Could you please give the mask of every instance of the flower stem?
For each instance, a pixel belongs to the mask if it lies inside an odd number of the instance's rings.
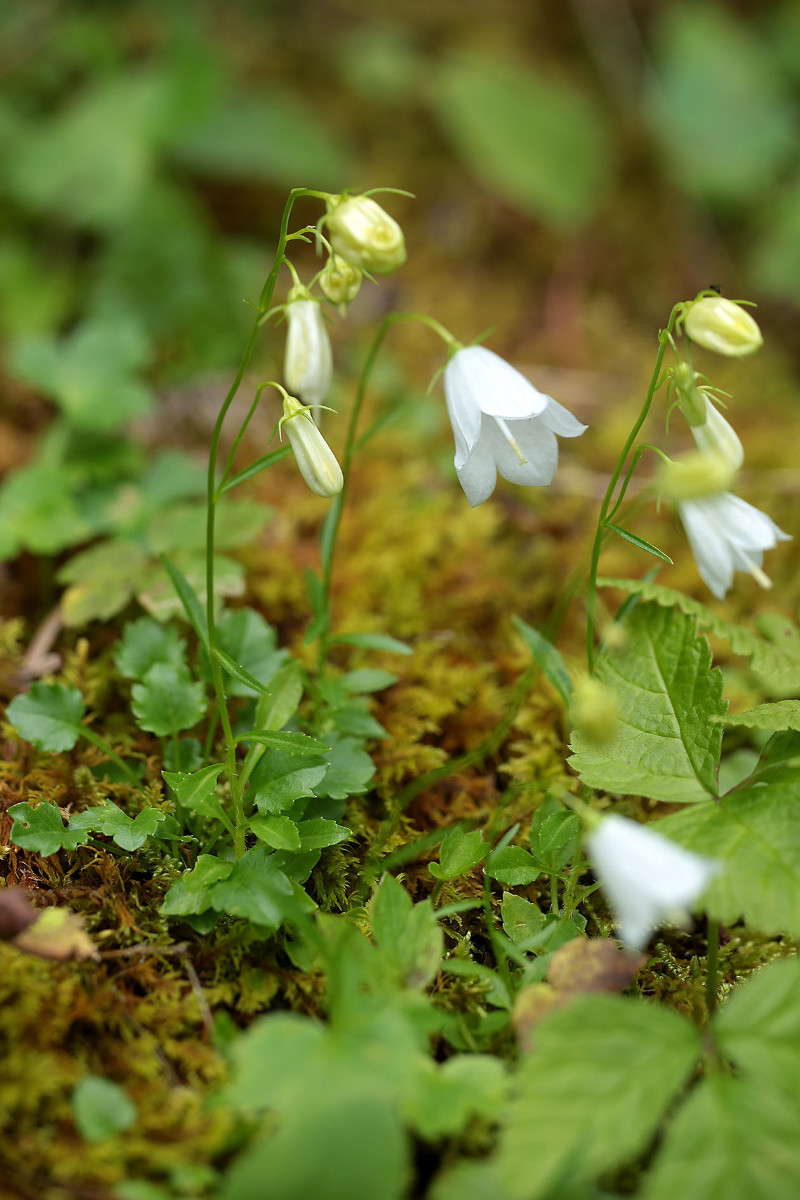
[[[592,550],[587,601],[587,656],[589,671],[593,672],[596,658],[595,639],[595,621],[598,567],[603,538],[609,516],[609,511],[616,487],[639,432],[647,417],[656,391],[662,382],[661,369],[666,348],[670,341],[675,321],[682,306],[678,303],[671,311],[667,327],[659,332],[659,348],[652,376],[642,408],[621,452],[611,477],[601,506]],[[624,484],[626,488],[630,477],[629,473]]]
[[[209,657],[217,707],[227,747],[226,769],[230,782],[234,821],[234,849],[238,858],[245,852],[245,833],[244,814],[240,788],[236,773],[236,747],[227,706],[221,668],[215,655],[216,643],[214,580],[215,521],[218,496],[216,485],[216,470],[219,445],[223,424],[251,360],[265,316],[269,308],[280,268],[284,261],[284,253],[288,238],[288,225],[294,203],[297,197],[316,194],[303,187],[290,190],[283,213],[278,241],[272,266],[259,298],[257,315],[233,381],[220,409],[213,429],[209,453],[207,486],[206,563],[206,615]]]

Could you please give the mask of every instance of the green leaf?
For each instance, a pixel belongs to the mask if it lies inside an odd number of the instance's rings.
[[[346,633],[336,635],[329,640],[329,645],[340,644],[353,645],[361,648],[405,655],[413,654],[412,648],[405,643],[388,635],[373,633]]]
[[[162,771],[162,776],[169,787],[173,789],[179,804],[185,808],[206,815],[212,815],[207,809],[208,801],[214,798],[219,775],[225,768],[225,764],[211,764],[193,773]]]
[[[548,1017],[537,1029],[535,1049],[520,1065],[497,1160],[498,1174],[511,1200],[531,1200],[590,1178],[645,1150],[667,1109],[693,1073],[700,1051],[699,1034],[690,1023],[670,1010],[647,1003],[607,996],[582,997]],[[672,1195],[714,1195],[677,1189]]]
[[[13,823],[10,836],[13,843],[23,849],[37,852],[46,857],[62,848],[72,850],[88,841],[88,833],[66,829],[56,806],[42,800],[34,810],[27,801],[9,807],[8,812],[13,819]]]
[[[92,620],[107,620],[127,606],[135,592],[142,573],[148,562],[148,557],[142,548],[128,538],[114,538],[103,541],[72,557],[58,573],[59,582],[70,583],[62,598],[61,607],[65,623],[72,627],[79,627]]]
[[[221,496],[240,484],[248,480],[277,462],[291,455],[292,451],[291,446],[286,445],[261,457],[227,480],[218,494]]]
[[[716,1017],[714,1023],[714,1034],[721,1051],[754,1086],[785,1092],[791,1103],[796,1105],[800,1091],[800,962],[796,957],[768,964],[734,991]]]
[[[275,631],[258,612],[248,607],[224,611],[216,623],[217,643],[219,651],[228,656],[224,664],[233,681],[226,689],[230,695],[251,696],[254,691],[264,695],[274,696],[272,685],[277,673],[287,658],[287,651],[277,649],[277,636]],[[236,675],[230,665],[231,660],[243,674]],[[269,724],[258,727],[273,728]],[[288,720],[288,715],[278,728]]]
[[[319,817],[299,822],[298,828],[301,844],[300,849],[305,852],[310,850],[328,848],[352,837],[352,831],[346,827],[340,825],[332,820]]]
[[[314,177],[315,185],[336,192],[357,174],[357,167],[351,151],[320,112],[293,94],[283,91],[261,89],[259,93],[231,100],[204,116],[201,123],[174,142],[173,151],[181,164],[215,177],[277,184],[283,187],[296,186],[298,179]]]
[[[734,653],[751,659],[752,669],[787,691],[800,691],[800,656],[786,654],[786,638],[768,640],[738,625],[725,621],[701,603],[679,591],[644,580],[600,577],[598,586],[622,590],[668,608],[675,607],[696,620],[699,630],[729,642]]]
[[[432,90],[437,114],[459,151],[487,187],[556,228],[571,231],[585,225],[593,216],[610,179],[612,157],[607,130],[598,105],[567,81],[546,75],[538,65],[521,63],[507,56],[476,53],[444,61]]]
[[[374,763],[370,757],[361,747],[361,743],[356,739],[329,733],[325,735],[332,743],[328,758],[329,766],[324,778],[314,789],[317,796],[341,800],[366,792],[367,788],[375,773]]]
[[[205,615],[198,596],[177,566],[163,554],[161,560],[168,574],[189,622],[203,647],[208,653],[208,629]]]
[[[519,846],[506,846],[498,851],[494,851],[487,860],[484,869],[486,875],[490,878],[511,886],[524,886],[533,882],[541,873],[542,868],[532,855]]]
[[[77,502],[74,481],[64,468],[36,463],[10,473],[0,487],[0,559],[12,558],[23,547],[37,554],[52,555],[91,536],[93,532],[91,524]]]
[[[141,728],[162,736],[168,736],[175,732],[190,728],[199,722],[206,712],[205,690],[202,683],[193,681],[187,667],[181,664],[158,663],[149,669],[142,683],[134,684],[132,688],[132,710]]]
[[[64,339],[57,341],[42,336],[21,341],[14,350],[11,369],[27,382],[41,389],[57,403],[73,427],[92,431],[117,429],[129,419],[146,413],[152,405],[152,394],[134,374],[148,359],[148,347],[139,327],[131,321],[117,318],[87,321]]]
[[[279,813],[286,811],[295,801],[313,795],[314,789],[322,780],[327,770],[327,765],[323,764],[291,770],[279,775],[275,774],[265,783],[257,785],[254,792],[254,801],[260,812]]]
[[[674,6],[663,9],[652,37],[658,56],[648,104],[650,118],[671,160],[673,173],[690,195],[727,205],[759,200],[795,155],[796,143],[791,90],[783,73],[775,68],[774,58],[751,22],[741,22],[721,5]]]
[[[796,1105],[787,1105],[785,1096],[769,1088],[753,1086],[747,1079],[716,1073],[700,1084],[677,1113],[641,1192],[642,1200],[673,1200],[677,1197],[724,1197],[728,1200],[795,1200],[800,1190],[800,1144],[797,1137]]]
[[[176,667],[185,662],[186,644],[173,627],[163,625],[147,616],[125,623],[122,636],[114,654],[114,662],[117,669],[126,678],[142,680],[151,667],[159,663]]]
[[[490,1055],[472,1054],[455,1056],[442,1064],[430,1063],[429,1069],[421,1078],[416,1092],[404,1106],[404,1113],[414,1129],[420,1136],[430,1141],[457,1135],[465,1126],[470,1117],[479,1115],[488,1120],[497,1120],[504,1106],[509,1088],[509,1078],[502,1060]]]
[[[262,731],[252,730],[237,736],[236,742],[253,742],[282,751],[283,753],[298,756],[306,756],[314,754],[323,755],[328,751],[329,747],[309,736],[300,732],[284,731]]]
[[[79,1132],[86,1142],[95,1144],[133,1127],[137,1119],[136,1107],[123,1088],[109,1080],[101,1077],[89,1075],[79,1081],[72,1095],[72,1111]]]
[[[673,560],[665,553],[645,539],[609,521],[605,521],[605,527],[617,534],[620,538],[629,542],[638,548],[651,554],[668,564],[673,565]]]
[[[707,912],[724,922],[731,923],[743,916],[750,926],[767,934],[790,933],[800,937],[800,910],[796,901],[800,890],[800,824],[797,819],[797,801],[800,773],[796,767],[783,771],[777,770],[750,788],[729,793],[717,802],[699,805],[656,822],[652,827],[691,850],[723,861],[724,871],[712,880],[705,894]]]
[[[285,816],[278,815],[270,816],[259,816],[250,819],[250,829],[257,837],[275,849],[296,852],[301,851],[301,842],[297,824]]]
[[[430,863],[428,869],[435,878],[442,880],[454,879],[468,872],[489,853],[490,847],[484,840],[481,830],[466,832],[458,826],[454,826],[446,832],[440,847],[439,863]]]
[[[294,715],[298,709],[303,692],[303,672],[300,664],[292,660],[284,664],[271,679],[265,697],[258,701],[254,719],[256,728],[267,731],[274,730],[281,730]]]
[[[96,831],[111,837],[116,844],[126,851],[132,852],[139,849],[149,837],[155,834],[162,823],[168,819],[168,814],[152,807],[142,809],[133,820],[110,800],[103,805],[87,809],[71,818],[68,826],[69,830]]]
[[[725,725],[760,729],[772,731],[800,730],[800,701],[790,699],[761,704],[750,710],[744,712],[725,715],[722,720]]]
[[[433,979],[439,967],[443,951],[443,934],[434,910],[429,900],[414,904],[405,890],[392,875],[386,874],[382,878],[370,904],[369,911],[373,934],[379,947],[385,954],[393,974],[405,987],[422,988]]]
[[[510,891],[505,891],[501,904],[501,918],[504,931],[514,944],[522,947],[543,928],[545,917],[537,905]]]
[[[533,659],[556,690],[567,707],[571,703],[572,683],[562,656],[553,644],[534,628],[516,616],[512,616],[512,622],[524,641]]]
[[[216,646],[213,651],[214,656],[232,678],[242,684],[247,691],[254,691],[266,695],[270,695],[267,687],[254,677],[227,654]]]
[[[391,686],[398,681],[398,677],[390,672],[374,668],[364,668],[346,673],[341,679],[341,683],[348,692],[357,693],[368,693],[382,690]]]
[[[193,868],[183,873],[180,877],[169,889],[161,906],[161,914],[168,916],[181,916],[205,913],[211,906],[211,895],[213,887],[218,881],[225,880],[233,871],[233,864],[219,859],[211,855],[201,854]]]
[[[18,696],[8,705],[7,718],[23,739],[31,743],[38,749],[55,753],[72,750],[83,731],[82,720],[84,713],[84,701],[78,689],[61,684],[38,681],[32,684],[29,692]]]
[[[721,752],[722,728],[714,719],[724,715],[728,702],[722,699],[723,681],[721,671],[711,668],[711,655],[707,642],[695,634],[695,620],[676,609],[663,609],[652,603],[638,605],[619,622],[625,645],[618,651],[606,650],[598,659],[596,675],[616,696],[619,706],[618,732],[607,743],[597,744],[577,730],[572,734],[570,763],[585,785],[616,793],[640,795],[673,803],[695,803],[715,795],[717,771]]]
[[[536,827],[535,834],[532,829],[531,846],[534,857],[553,873],[559,870],[573,857],[575,843],[580,834],[580,820],[577,814],[561,810],[550,814]]]
[[[291,882],[272,860],[269,851],[264,847],[255,847],[238,859],[229,875],[212,886],[210,893],[212,906],[215,911],[245,918],[256,924],[274,930],[297,914],[298,904]],[[313,903],[306,898],[308,907],[313,909]]]

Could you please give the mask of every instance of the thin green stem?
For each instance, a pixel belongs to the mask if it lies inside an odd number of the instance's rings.
[[[280,269],[284,261],[284,253],[288,237],[288,225],[295,200],[300,196],[317,194],[308,189],[296,188],[289,193],[283,213],[278,241],[272,266],[259,298],[257,316],[233,381],[219,411],[212,433],[209,455],[207,485],[206,570],[206,610],[209,656],[217,707],[227,747],[227,760],[226,767],[230,782],[235,831],[234,846],[237,857],[241,857],[245,850],[245,827],[241,792],[236,774],[236,747],[227,706],[221,668],[214,652],[216,644],[214,577],[215,523],[217,499],[216,472],[219,444],[224,421],[240,386],[255,349],[261,327],[269,309]]]
[[[656,391],[662,380],[661,373],[664,354],[670,340],[675,321],[681,306],[677,305],[672,308],[667,327],[659,332],[659,348],[649,387],[640,413],[624,445],[610,479],[600,510],[592,549],[587,604],[587,656],[589,671],[593,672],[596,658],[595,639],[595,621],[598,567],[603,538],[610,508],[616,487],[639,432],[647,417]]]
[[[330,587],[334,556],[343,506],[349,485],[350,469],[356,446],[356,433],[367,388],[385,338],[394,325],[406,322],[417,321],[427,325],[452,348],[461,345],[442,324],[425,314],[413,313],[389,314],[383,321],[369,350],[360,375],[349,419],[342,459],[343,487],[339,494],[334,498],[323,528],[322,549],[322,578],[326,613],[330,613]],[[324,674],[329,644],[329,620],[320,634],[319,643],[317,674],[320,679]]]
[[[138,783],[139,781],[136,775],[126,763],[115,753],[104,739],[92,729],[82,724],[81,729],[81,735],[105,753],[124,773],[132,782]]]

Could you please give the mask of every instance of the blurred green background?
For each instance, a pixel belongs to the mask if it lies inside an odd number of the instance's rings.
[[[118,488],[142,480],[147,455],[125,436],[131,421],[150,417],[150,442],[201,441],[241,349],[264,274],[287,190],[292,184],[328,189],[388,186],[409,189],[417,198],[387,197],[386,206],[405,227],[410,262],[379,288],[367,286],[336,335],[339,365],[350,365],[376,319],[390,306],[430,311],[466,340],[494,324],[493,347],[515,359],[587,376],[628,369],[638,355],[646,371],[656,332],[672,305],[714,282],[730,297],[754,299],[771,347],[763,385],[750,373],[750,391],[793,414],[800,343],[796,333],[800,303],[800,5],[792,0],[730,3],[663,0],[405,0],[403,4],[341,0],[62,3],[34,0],[0,9],[0,470],[0,557],[57,551],[136,523]],[[154,484],[171,502],[197,493],[203,482],[190,469],[175,472],[166,465]],[[414,387],[423,388],[442,355],[421,336],[405,368]],[[264,343],[263,358],[279,370],[282,334]],[[585,387],[588,407],[607,401],[602,388]],[[300,206],[298,219],[317,220],[318,208]]]

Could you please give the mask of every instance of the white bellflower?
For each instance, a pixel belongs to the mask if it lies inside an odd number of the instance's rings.
[[[705,419],[702,423],[690,426],[697,447],[704,455],[718,455],[732,471],[737,471],[743,465],[744,455],[742,444],[735,430],[707,396],[705,396]]]
[[[598,879],[610,903],[622,941],[639,950],[645,945],[652,931],[664,921],[683,921],[687,913],[721,867],[718,862],[691,853],[648,827],[616,815],[611,815],[601,819],[586,839],[587,851]]]
[[[320,406],[326,397],[332,380],[333,368],[331,342],[319,303],[301,292],[301,298],[294,299],[291,292],[285,310],[287,333],[284,364],[284,378],[287,389],[308,403]]]
[[[732,584],[734,571],[745,571],[751,574],[762,587],[769,588],[772,583],[762,569],[763,551],[772,548],[780,541],[792,540],[768,516],[729,491],[685,501],[677,506],[700,574],[712,593],[721,601]]]
[[[444,375],[445,396],[456,445],[454,462],[459,481],[471,506],[475,507],[489,498],[494,490],[498,471],[509,482],[525,486],[542,486],[550,483],[557,467],[558,451],[556,436],[577,437],[587,429],[570,412],[549,396],[538,391],[520,372],[487,348],[475,345],[459,348],[446,364]]]

